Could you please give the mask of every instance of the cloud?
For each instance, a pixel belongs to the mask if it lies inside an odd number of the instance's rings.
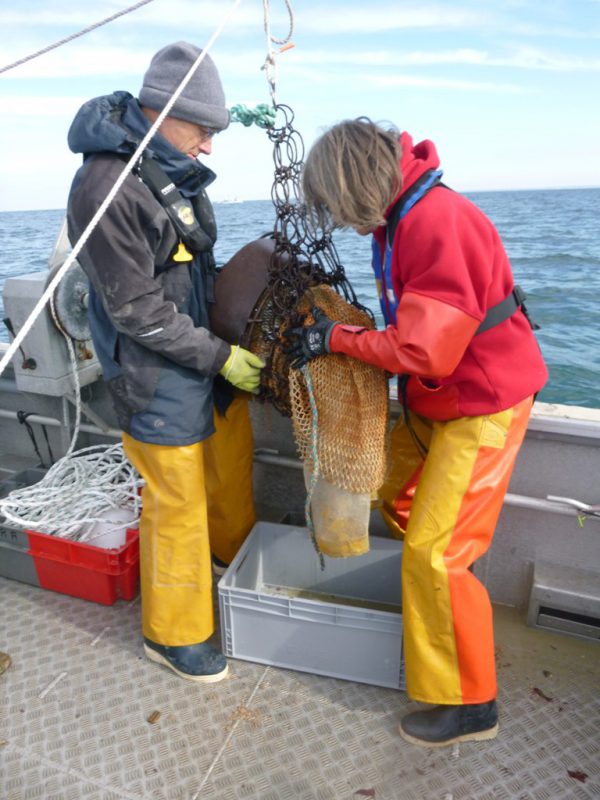
[[[543,50],[529,47],[520,47],[505,55],[493,54],[484,50],[465,48],[450,50],[424,50],[401,52],[394,50],[338,50],[300,49],[278,57],[278,68],[291,73],[302,67],[316,65],[324,74],[331,66],[398,67],[431,67],[447,65],[518,69],[533,71],[564,72],[600,72],[600,58],[550,53]],[[82,43],[59,49],[17,67],[6,75],[19,80],[43,78],[122,76],[131,76],[139,80],[148,66],[149,55],[147,46],[141,48],[95,45],[90,47]],[[232,51],[223,42],[218,59],[221,75],[239,78],[240,74],[247,74],[254,69],[257,75],[267,52],[258,48]],[[18,58],[13,52],[7,59],[6,63],[13,57]]]
[[[517,2],[482,2],[478,0],[464,0],[460,3],[410,3],[406,0],[401,3],[380,2],[372,0],[372,2],[340,5],[336,8],[334,3],[306,8],[303,2],[302,13],[298,15],[298,28],[305,32],[324,35],[331,39],[337,35],[378,33],[383,34],[404,30],[450,31],[455,30],[489,32],[497,35],[501,33],[519,37],[552,37],[566,39],[598,39],[600,35],[599,20],[593,17],[594,11],[581,8],[582,3],[555,1],[543,4],[521,0]]]
[[[516,50],[513,56],[505,58],[493,58],[485,62],[493,66],[515,67],[525,69],[565,72],[582,71],[600,71],[600,58],[585,58],[573,55],[555,55],[529,47],[521,47]]]
[[[492,55],[486,51],[466,48],[446,51],[417,51],[400,53],[396,51],[385,50],[369,51],[354,51],[311,50],[298,52],[295,61],[301,64],[317,64],[321,66],[345,64],[376,67],[413,66],[432,66],[450,64],[460,66],[502,67],[509,68],[568,72],[577,71],[600,71],[600,58],[584,58],[577,56],[554,55],[537,49],[523,47],[515,50],[511,55],[503,56]]]
[[[70,119],[85,101],[90,98],[85,97],[37,96],[18,97],[10,96],[0,96],[0,118],[5,118],[13,120],[17,117],[34,119],[51,117],[62,119]]]
[[[141,78],[148,65],[149,57],[147,49],[124,48],[116,46],[91,46],[80,43],[53,50],[21,65],[6,73],[6,77],[19,80],[57,78],[68,78],[72,79],[90,76],[98,77],[105,75],[135,75]],[[2,66],[22,58],[24,53],[5,53]]]
[[[79,29],[89,27],[126,9],[129,5],[121,1],[97,3],[93,5],[79,4],[74,5],[71,0],[52,3],[52,9],[45,0],[29,1],[16,6],[0,10],[0,23],[3,27],[12,26],[24,28],[57,28],[65,26],[75,32]],[[200,14],[197,0],[171,0],[168,4],[168,14],[164,2],[151,2],[134,10],[130,13],[119,16],[120,24],[127,23],[138,25],[152,23],[161,27],[182,27],[186,20],[194,20],[195,27],[199,29],[214,27],[222,20],[227,11],[233,4],[232,0],[203,0]],[[242,3],[235,14],[234,24],[246,24],[256,19],[256,11],[252,11]]]
[[[340,5],[337,10],[332,9],[330,3],[326,9],[320,8],[312,13],[307,13],[301,20],[302,29],[309,32],[316,32],[329,35],[333,34],[389,32],[394,30],[411,29],[449,29],[478,27],[489,23],[490,15],[468,9],[445,5],[434,5],[424,6],[420,4],[410,7],[405,4],[391,3],[367,3],[358,8]]]
[[[292,4],[295,28],[303,32],[320,33],[327,35],[352,32],[371,32],[421,28],[450,28],[478,26],[489,21],[489,14],[481,13],[479,4],[475,4],[475,10],[442,4],[403,3],[401,7],[396,3],[377,2],[353,8],[352,3],[336,4],[307,3],[303,0]],[[83,4],[74,5],[70,0],[52,3],[51,10],[43,0],[28,0],[23,5],[0,10],[0,26],[5,30],[10,26],[24,30],[35,28],[47,29],[64,27],[73,32],[92,25],[121,11],[127,6],[121,2],[104,2],[93,7]],[[164,2],[152,2],[118,18],[118,25],[153,26],[164,29],[185,27],[187,20],[194,31],[204,32],[220,23],[233,4],[232,0],[205,0],[200,4],[195,0],[170,0],[167,10]],[[259,32],[263,31],[263,4],[258,0],[247,0],[237,7],[228,26],[235,28],[252,28]],[[288,32],[290,17],[283,2],[270,4],[270,25],[272,33],[276,38],[282,38]]]
[[[19,66],[9,73],[11,77],[65,76],[73,74],[73,63],[83,66],[76,74],[106,74],[123,71],[146,69],[149,54],[170,40],[188,38],[188,21],[193,21],[192,41],[204,46],[226,17],[234,3],[221,0],[202,3],[201,14],[198,13],[198,3],[191,0],[169,2],[168,14],[165,14],[165,3],[158,2],[138,9],[130,15],[120,17],[109,24],[95,29],[84,36],[67,41],[36,59]],[[77,34],[123,9],[123,3],[112,3],[93,14],[80,5],[75,10],[70,2],[53,8],[50,13],[42,3],[25,1],[23,9],[0,11],[0,28],[3,32],[3,47],[0,59],[0,68],[18,61]],[[238,35],[252,25],[259,34],[262,29],[262,13],[258,15],[241,4],[228,21],[223,33]],[[88,61],[79,57],[87,52],[93,56]],[[121,46],[112,45],[116,40]]]
[[[430,78],[401,75],[386,75],[376,76],[370,75],[369,82],[380,87],[416,87],[428,89],[454,89],[464,91],[478,91],[519,94],[528,92],[523,86],[517,84],[476,81],[432,77]]]

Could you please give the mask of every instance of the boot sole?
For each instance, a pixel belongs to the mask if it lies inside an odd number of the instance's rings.
[[[147,658],[152,661],[167,667],[177,674],[181,678],[192,681],[202,683],[210,683],[219,682],[227,676],[229,669],[228,665],[225,666],[225,669],[218,673],[206,675],[192,675],[179,670],[163,656],[151,648],[144,644],[144,651]]]
[[[399,724],[399,732],[403,739],[413,744],[431,748],[436,748],[448,746],[454,743],[472,741],[483,741],[495,739],[499,730],[499,725],[497,724],[493,727],[485,730],[462,735],[441,742],[429,741],[412,736],[404,731]]]

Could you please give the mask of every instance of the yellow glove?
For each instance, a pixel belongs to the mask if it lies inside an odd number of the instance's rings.
[[[265,365],[260,358],[251,352],[237,345],[232,347],[230,355],[220,371],[221,375],[239,389],[257,394],[260,384],[260,371]]]

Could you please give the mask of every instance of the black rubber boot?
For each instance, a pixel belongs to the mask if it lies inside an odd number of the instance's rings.
[[[468,705],[440,705],[428,710],[409,713],[401,720],[399,731],[402,737],[412,743],[430,747],[439,747],[462,741],[477,741],[494,739],[498,731],[496,700],[485,703]]]
[[[222,680],[228,674],[228,666],[225,657],[215,648],[206,642],[187,646],[167,646],[158,644],[144,637],[144,650],[146,655],[150,660],[168,667],[181,677],[192,681],[208,683]]]
[[[216,557],[217,556],[212,555],[212,568],[214,575],[219,576],[219,577],[223,576],[228,569],[229,565]]]

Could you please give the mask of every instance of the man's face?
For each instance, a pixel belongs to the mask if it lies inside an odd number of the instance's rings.
[[[177,149],[194,160],[201,154],[209,155],[212,150],[212,137],[216,131],[194,123],[167,116],[159,128],[160,133]]]

